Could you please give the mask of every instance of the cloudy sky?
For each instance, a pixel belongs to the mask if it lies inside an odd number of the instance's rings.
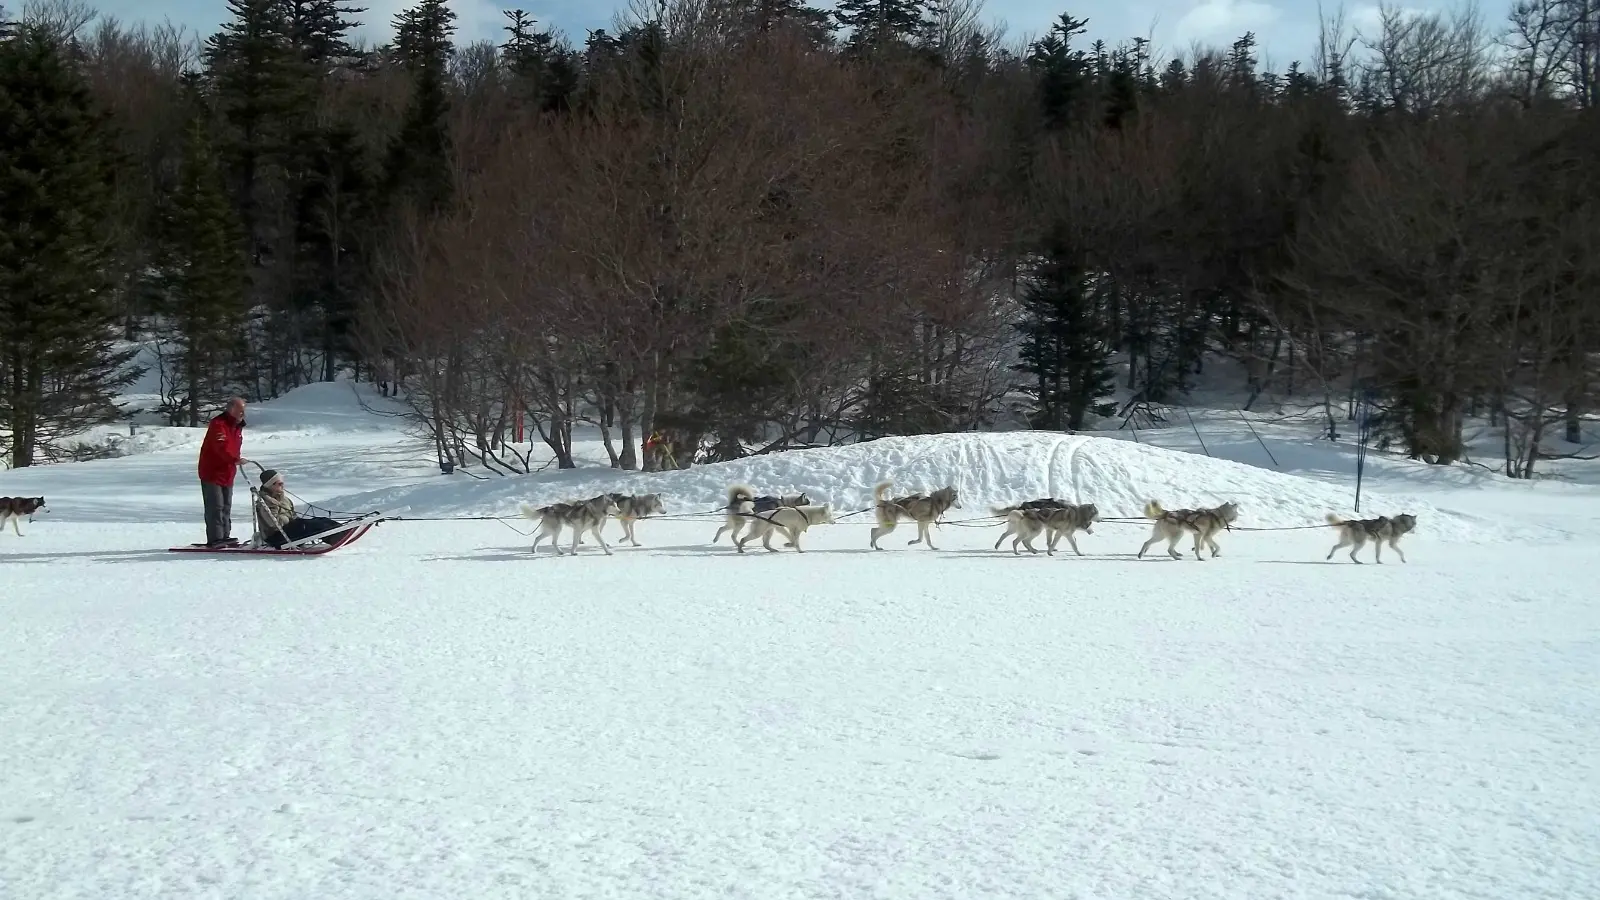
[[[1308,57],[1314,44],[1319,16],[1318,0],[988,0],[985,7],[989,19],[1004,21],[1012,38],[1040,34],[1063,10],[1090,21],[1090,36],[1113,42],[1134,35],[1153,36],[1157,49],[1165,54],[1185,51],[1195,42],[1223,45],[1249,30],[1255,32],[1272,67],[1280,70],[1292,59]],[[540,20],[559,27],[580,43],[587,30],[609,26],[622,0],[453,0],[463,39],[498,38],[502,7],[522,6]],[[98,10],[125,20],[173,20],[209,34],[225,15],[225,0],[89,0]],[[366,0],[368,6],[366,36],[378,42],[389,37],[388,20],[410,0]],[[1344,0],[1345,17],[1352,25],[1370,27],[1377,17],[1376,0]],[[1466,0],[1402,0],[1398,5],[1415,10],[1445,10]],[[1490,18],[1499,18],[1499,0],[1487,0],[1480,6]],[[1340,0],[1320,0],[1329,13],[1339,8]]]

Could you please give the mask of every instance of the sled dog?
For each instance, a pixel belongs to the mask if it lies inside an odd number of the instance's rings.
[[[44,497],[0,497],[0,531],[4,528],[8,520],[18,537],[25,536],[20,528],[20,522],[22,518],[30,516],[39,511],[48,511]]]
[[[742,539],[735,542],[739,552],[743,553],[745,544],[759,538],[767,551],[777,552],[770,542],[773,533],[781,533],[787,537],[787,546],[793,546],[797,552],[803,552],[799,537],[813,525],[835,523],[830,504],[819,505],[781,506],[755,515],[750,518],[750,532]]]
[[[937,490],[928,495],[916,494],[890,499],[887,495],[893,483],[887,481],[877,485],[874,490],[875,510],[878,525],[871,530],[870,546],[874,549],[882,549],[877,543],[879,539],[893,531],[900,522],[910,520],[917,524],[918,537],[908,542],[908,546],[926,541],[930,549],[937,549],[931,542],[930,526],[951,509],[961,509],[956,488],[948,486]]]
[[[727,489],[727,502],[724,522],[713,537],[713,543],[717,542],[724,533],[731,531],[730,540],[736,543],[741,533],[753,520],[754,516],[784,507],[808,506],[813,504],[807,492],[778,496],[756,496],[752,487],[736,483]]]
[[[1220,549],[1214,538],[1216,534],[1229,528],[1239,515],[1237,503],[1229,502],[1215,508],[1201,509],[1164,510],[1155,500],[1147,502],[1144,512],[1145,517],[1155,520],[1152,536],[1141,548],[1138,554],[1140,559],[1151,546],[1164,539],[1168,541],[1167,552],[1174,560],[1183,558],[1174,548],[1185,531],[1194,535],[1194,550],[1197,560],[1204,560],[1200,553],[1202,543],[1209,547],[1213,558],[1220,554]]]
[[[590,500],[555,504],[537,508],[525,503],[520,506],[524,517],[540,523],[530,552],[536,553],[538,545],[545,537],[549,538],[558,555],[563,555],[558,543],[562,529],[571,528],[573,535],[571,553],[575,555],[582,535],[585,531],[594,536],[607,556],[612,554],[601,533],[601,528],[608,517],[617,515],[619,510],[616,502],[608,495],[601,495]]]
[[[991,507],[991,511],[995,516],[1004,518],[1015,510],[1034,511],[1056,509],[1071,505],[1066,501],[1053,498],[1039,498],[1010,506],[1000,507]]]
[[[614,517],[621,523],[624,536],[634,547],[640,546],[635,537],[635,528],[637,520],[653,515],[665,514],[664,504],[659,494],[629,495],[613,493],[605,495],[618,507]]]
[[[1077,505],[1051,501],[1060,505],[1047,506],[1033,505],[1044,501],[1030,501],[1015,507],[993,508],[992,513],[1007,518],[1007,528],[994,546],[998,549],[1007,536],[1014,536],[1012,551],[1017,554],[1019,544],[1036,553],[1032,541],[1042,532],[1047,534],[1047,553],[1053,555],[1060,540],[1064,536],[1077,555],[1083,556],[1073,537],[1078,530],[1092,535],[1092,526],[1098,519],[1098,508],[1092,504]]]
[[[1363,520],[1345,520],[1331,514],[1327,516],[1328,524],[1337,527],[1339,534],[1339,541],[1330,551],[1326,559],[1331,560],[1335,552],[1346,546],[1352,546],[1349,556],[1353,562],[1360,563],[1356,553],[1369,541],[1374,545],[1375,561],[1381,564],[1381,546],[1386,543],[1406,562],[1405,555],[1398,545],[1400,538],[1416,529],[1416,519],[1414,515],[1407,514]]]

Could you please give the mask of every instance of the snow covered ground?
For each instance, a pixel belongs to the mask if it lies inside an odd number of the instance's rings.
[[[715,517],[642,523],[642,548],[530,559],[527,539],[500,522],[388,522],[355,546],[317,559],[221,558],[164,551],[200,537],[192,442],[113,460],[0,473],[0,495],[47,495],[52,510],[0,544],[0,896],[23,898],[983,898],[1571,898],[1600,896],[1600,607],[1593,602],[1600,491],[1580,476],[1521,485],[1466,469],[1437,470],[1381,455],[1371,458],[1362,510],[1421,515],[1405,566],[1322,562],[1334,539],[1325,529],[1232,532],[1215,562],[1132,558],[1149,529],[1107,522],[1079,541],[1087,557],[1018,557],[991,548],[1001,529],[969,521],[936,531],[940,552],[905,547],[907,526],[868,551],[866,515],[814,530],[802,555],[709,545]],[[810,492],[854,512],[880,477],[912,490],[956,483],[969,519],[990,505],[1048,493],[1098,503],[1106,516],[1132,516],[1147,495],[1174,506],[1239,499],[1244,527],[1291,528],[1351,511],[1350,448],[1261,425],[1279,471],[1252,437],[1200,426],[1211,460],[1175,430],[1128,440],[1023,434],[891,440],[650,476],[591,469],[490,482],[437,474],[426,448],[356,406],[349,385],[324,385],[252,410],[246,454],[286,473],[293,491],[330,506],[420,517],[513,514],[517,500],[544,502],[611,489],[662,491],[677,515],[711,509],[729,481]]]

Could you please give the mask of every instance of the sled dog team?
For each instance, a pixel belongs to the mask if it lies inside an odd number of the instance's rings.
[[[723,523],[712,538],[715,544],[725,532],[741,554],[748,543],[759,539],[766,550],[777,552],[771,538],[781,535],[786,545],[802,553],[801,536],[812,526],[837,522],[830,504],[815,504],[807,493],[777,496],[756,494],[752,487],[740,484],[728,487]],[[660,494],[630,495],[607,493],[591,499],[537,507],[521,504],[522,515],[539,523],[532,550],[547,538],[560,556],[559,538],[564,530],[572,531],[570,551],[575,555],[585,533],[591,534],[607,555],[612,554],[600,531],[607,520],[615,517],[622,525],[624,537],[637,548],[634,528],[639,519],[666,512]],[[1047,553],[1053,555],[1062,538],[1082,557],[1074,537],[1077,532],[1091,534],[1100,514],[1095,504],[1074,504],[1053,498],[1039,498],[1012,506],[991,508],[993,515],[1004,519],[1006,528],[994,546],[996,550],[1010,536],[1014,555],[1023,547],[1037,554],[1033,541],[1044,534]],[[1216,535],[1231,528],[1240,513],[1237,503],[1229,502],[1213,508],[1168,510],[1150,500],[1142,512],[1153,524],[1152,534],[1139,550],[1138,558],[1164,539],[1169,557],[1183,559],[1175,547],[1186,534],[1192,537],[1196,560],[1203,560],[1202,546],[1215,558],[1221,554]],[[872,510],[876,519],[868,545],[881,550],[878,541],[904,522],[914,523],[918,534],[908,545],[923,543],[935,550],[930,528],[952,509],[962,509],[955,487],[891,498],[891,481],[876,485]],[[1356,553],[1372,542],[1376,561],[1381,563],[1381,546],[1386,543],[1406,562],[1398,541],[1416,528],[1416,516],[1405,514],[1361,520],[1346,520],[1329,514],[1326,524],[1338,530],[1339,539],[1326,558],[1348,545],[1352,561],[1360,563]]]

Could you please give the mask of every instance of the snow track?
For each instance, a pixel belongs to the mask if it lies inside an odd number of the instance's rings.
[[[1423,539],[1408,548],[1411,566],[1320,565],[1326,534],[1230,535],[1217,562],[1131,561],[1143,530],[1106,528],[1082,539],[1087,560],[990,552],[991,530],[946,529],[940,547],[866,551],[863,529],[817,527],[804,557],[708,546],[714,524],[643,523],[644,549],[536,560],[496,523],[394,523],[349,550],[314,561],[189,558],[146,549],[172,542],[174,526],[43,525],[3,546],[8,626],[0,636],[0,875],[9,896],[33,898],[305,898],[736,897],[1031,898],[1059,896],[1567,898],[1596,895],[1600,818],[1594,603],[1582,581],[1530,583],[1523,571],[1580,572],[1592,550],[1569,545],[1529,550],[1515,572],[1493,557]]]

